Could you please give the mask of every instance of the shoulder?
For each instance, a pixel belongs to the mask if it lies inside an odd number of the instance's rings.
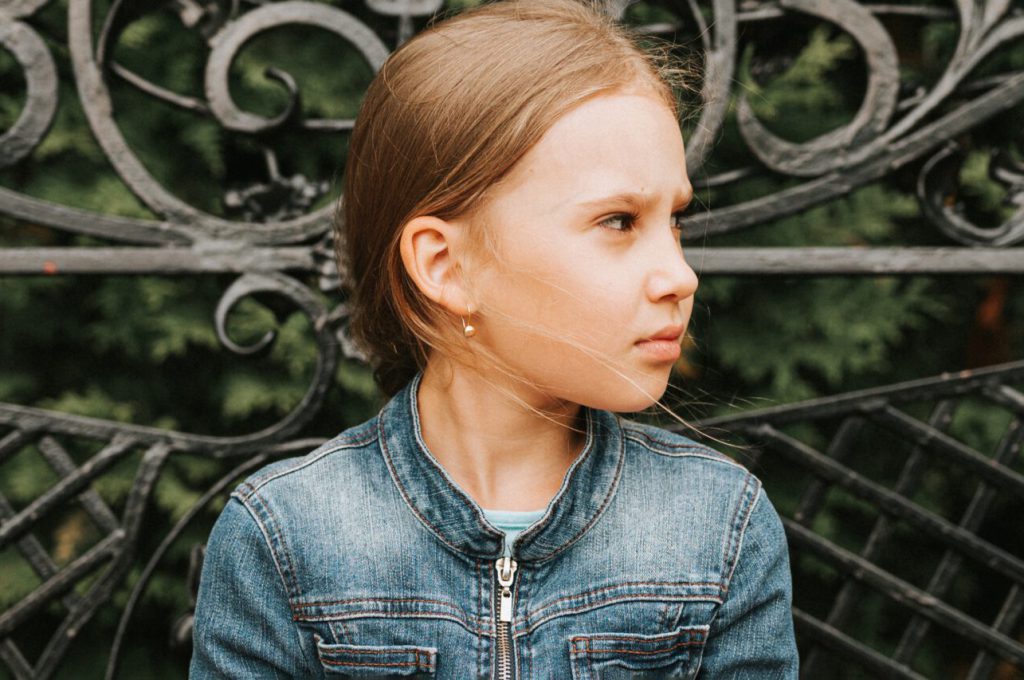
[[[630,450],[653,458],[670,467],[685,468],[690,472],[701,470],[716,477],[735,482],[741,482],[749,477],[757,480],[747,468],[739,462],[707,445],[698,442],[680,433],[657,426],[639,422],[619,416],[618,418],[626,445]]]
[[[760,479],[743,464],[709,446],[696,441],[678,432],[620,417],[619,420],[630,465],[645,477],[643,485],[647,488],[658,488],[665,498],[676,507],[698,516],[700,521],[709,522],[714,518],[730,522],[729,529],[739,535],[744,533],[756,507],[768,505]]]
[[[306,454],[287,458],[270,463],[249,474],[242,482],[237,485],[231,495],[246,505],[251,505],[251,501],[271,497],[295,496],[297,500],[315,494],[333,481],[349,478],[351,471],[366,457],[359,455],[367,449],[377,445],[379,415],[345,430]]]
[[[671,515],[677,519],[678,531],[689,541],[712,539],[718,551],[714,567],[727,587],[739,562],[751,566],[775,561],[785,554],[786,544],[782,523],[758,476],[741,463],[713,448],[677,432],[619,417],[629,465],[638,481],[632,485],[646,496],[655,496],[670,506]]]

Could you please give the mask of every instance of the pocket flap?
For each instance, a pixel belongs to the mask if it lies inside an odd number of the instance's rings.
[[[708,626],[679,627],[668,633],[650,635],[623,633],[597,633],[570,637],[570,647],[572,656],[579,661],[599,667],[610,665],[634,669],[659,668],[673,664],[688,665],[688,661],[699,659],[708,631]]]
[[[339,643],[326,643],[319,635],[315,635],[318,656],[325,671],[329,673],[344,673],[354,677],[374,677],[378,678],[396,676],[407,677],[421,674],[425,677],[432,677],[435,673],[437,649],[433,647],[427,647],[412,645],[359,645]]]

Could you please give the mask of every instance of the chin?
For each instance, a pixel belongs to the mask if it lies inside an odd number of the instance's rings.
[[[656,402],[649,399],[641,395],[638,399],[631,401],[625,401],[614,404],[604,409],[606,410],[618,413],[629,413],[642,411],[654,405]]]
[[[592,407],[618,413],[639,412],[653,406],[664,394],[667,387],[667,380],[659,381],[637,381],[646,394],[635,386],[628,383],[618,389],[605,391],[588,405]]]

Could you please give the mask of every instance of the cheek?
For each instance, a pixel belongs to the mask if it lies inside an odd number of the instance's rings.
[[[518,344],[522,352],[523,333],[529,334],[528,326],[538,326],[554,338],[571,341],[596,350],[608,350],[610,345],[617,347],[631,338],[630,332],[637,301],[629,284],[634,274],[591,252],[579,241],[562,241],[547,234],[524,234],[523,238],[502,244],[502,267],[488,276],[486,295],[493,309],[511,318],[496,319],[494,328],[501,325],[504,337],[493,338],[502,347]],[[535,335],[530,341],[543,343],[545,352],[556,349]]]
[[[494,300],[506,310],[519,312],[525,321],[547,322],[573,312],[573,307],[585,305],[592,293],[588,292],[588,273],[572,255],[572,250],[568,245],[539,239],[524,240],[506,250],[503,270],[495,277]]]
[[[622,299],[622,295],[589,272],[570,268],[550,268],[535,262],[531,266],[505,276],[491,291],[493,303],[505,318],[499,320],[503,333],[494,340],[506,349],[517,352],[533,350],[565,356],[566,352],[577,353],[569,347],[578,344],[596,351],[608,350],[610,345],[620,345],[627,332],[630,301]]]
[[[695,296],[691,295],[680,303],[680,307],[682,314],[684,324],[688,324],[692,314],[695,300]]]

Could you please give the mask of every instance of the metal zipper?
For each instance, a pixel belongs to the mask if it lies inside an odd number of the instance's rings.
[[[511,626],[513,607],[513,595],[512,590],[517,564],[514,560],[507,556],[496,559],[495,565],[497,576],[498,587],[496,593],[497,606],[496,611],[497,647],[496,680],[513,680],[513,643],[511,633]]]

